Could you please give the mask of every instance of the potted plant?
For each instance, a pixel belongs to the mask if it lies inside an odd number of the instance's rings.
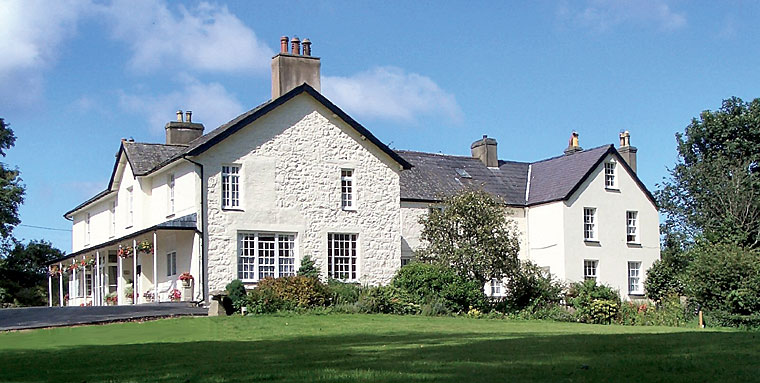
[[[189,287],[194,279],[194,277],[188,272],[183,272],[178,278],[182,283],[184,287]]]
[[[132,285],[130,283],[124,290],[124,296],[128,305],[133,303],[134,294],[134,290]]]
[[[172,302],[178,302],[181,298],[182,296],[180,290],[176,289],[175,289],[169,293],[169,297]]]
[[[137,246],[137,250],[146,254],[151,254],[153,251],[153,247],[152,243],[147,240],[142,240],[144,241],[139,242]]]
[[[151,291],[153,290],[151,290],[144,292],[142,295],[146,302],[153,302],[155,298],[155,294]]]
[[[118,296],[116,292],[113,292],[106,295],[105,298],[106,305],[112,306],[118,304]]]

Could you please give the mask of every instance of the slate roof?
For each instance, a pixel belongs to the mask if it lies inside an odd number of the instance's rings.
[[[560,156],[532,163],[531,168],[530,187],[527,204],[531,205],[567,199],[580,185],[582,181],[604,158],[610,152],[615,150],[612,145],[606,145],[566,155]]]
[[[172,145],[148,143],[141,143],[124,141],[123,146],[130,164],[135,175],[139,176],[147,174],[156,169],[161,164],[173,158],[187,149],[185,145]]]
[[[524,205],[525,193],[525,183],[528,164],[515,162],[505,162],[498,168],[487,168],[478,158],[399,150],[400,155],[413,165],[411,169],[400,172],[401,200],[426,201],[438,201],[465,189],[481,189],[503,199],[510,205]],[[461,175],[457,169],[463,169],[469,177]]]

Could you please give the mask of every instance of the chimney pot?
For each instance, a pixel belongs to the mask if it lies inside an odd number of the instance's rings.
[[[294,55],[301,55],[301,50],[300,41],[298,37],[296,36],[295,35],[291,41],[291,54]]]
[[[627,131],[623,131],[625,132],[620,133],[620,147],[618,151],[621,156],[629,166],[634,173],[637,172],[637,148],[630,145],[630,133]]]
[[[177,122],[183,122],[183,111],[181,110],[177,110],[176,114],[177,116]]]
[[[307,38],[302,42],[303,48],[303,55],[306,56],[311,56],[311,43],[309,39]]]
[[[192,115],[192,111],[189,111],[189,110],[185,112],[186,119],[185,117],[186,122],[191,123],[192,121],[191,119]]]
[[[288,51],[288,44],[289,38],[286,36],[282,36],[280,40],[281,44],[281,49],[280,53],[287,53]]]
[[[564,152],[565,155],[570,155],[583,150],[579,145],[579,134],[575,131],[573,131],[569,140],[568,145]]]

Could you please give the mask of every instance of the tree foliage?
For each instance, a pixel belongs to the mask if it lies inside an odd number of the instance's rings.
[[[670,170],[670,179],[666,180],[657,194],[658,201],[665,216],[667,225],[685,234],[692,241],[701,236],[712,243],[729,242],[752,248],[760,246],[760,98],[748,103],[736,97],[723,101],[722,107],[716,111],[704,111],[687,126],[685,132],[677,134],[679,160],[674,168]]]
[[[434,209],[419,221],[424,226],[420,237],[428,244],[416,253],[420,261],[452,267],[458,274],[468,279],[480,282],[481,286],[492,278],[509,277],[517,272],[519,264],[517,256],[519,251],[518,231],[513,221],[507,217],[507,212],[503,203],[484,191],[465,191],[443,200],[443,210]]]
[[[11,237],[13,228],[21,222],[18,216],[18,208],[23,203],[24,197],[24,186],[20,177],[20,173],[18,169],[11,169],[4,163],[0,162],[0,238],[8,241]],[[12,130],[6,122],[0,117],[0,155],[5,156],[7,150],[11,148],[15,143],[16,138]]]
[[[51,242],[41,241],[31,241],[27,244],[16,242],[10,251],[0,258],[0,289],[5,290],[5,299],[2,303],[27,306],[44,305],[47,299],[47,268],[44,263],[60,257],[65,253],[52,246]]]

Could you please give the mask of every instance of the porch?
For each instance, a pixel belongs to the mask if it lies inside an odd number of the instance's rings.
[[[49,264],[48,281],[49,306],[53,305],[53,285],[57,284],[59,306],[87,306],[130,305],[166,302],[196,302],[202,300],[200,256],[201,238],[194,221],[180,225],[166,226],[172,221],[98,245],[81,250]]]

